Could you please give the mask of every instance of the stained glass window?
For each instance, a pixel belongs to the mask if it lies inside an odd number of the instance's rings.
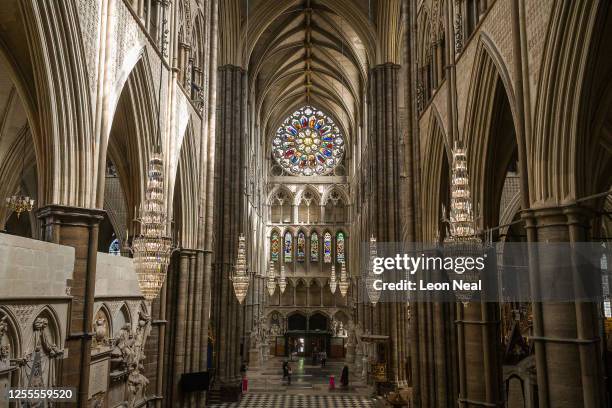
[[[345,261],[345,240],[344,233],[342,232],[338,232],[336,238],[336,248],[337,260],[340,264],[341,263]]]
[[[310,258],[311,262],[318,262],[319,260],[319,240],[317,232],[313,232],[311,235],[310,250]]]
[[[297,251],[296,258],[298,262],[304,262],[305,260],[305,236],[304,232],[299,231],[297,238]]]
[[[280,242],[280,238],[278,232],[274,231],[272,234],[271,241],[271,259],[276,262],[278,261],[279,257]]]
[[[332,238],[330,233],[326,232],[324,235],[324,263],[331,263],[332,259]]]
[[[111,243],[109,247],[109,254],[115,255],[117,256],[121,254],[120,249],[120,243],[118,239],[114,239]]]
[[[284,238],[284,261],[286,262],[290,262],[292,261],[293,243],[292,236],[290,232],[286,232]]]
[[[345,149],[345,141],[339,129],[331,118],[312,106],[304,106],[285,119],[283,123],[278,129],[272,143],[274,156],[276,160],[285,170],[294,175],[302,175],[306,176],[327,174],[332,171],[341,160]]]

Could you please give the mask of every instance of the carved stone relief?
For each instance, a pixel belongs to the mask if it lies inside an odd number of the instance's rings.
[[[56,385],[56,363],[63,355],[63,351],[54,342],[57,336],[50,326],[48,317],[39,316],[33,321],[33,331],[24,355],[17,363],[20,368],[21,374],[21,386],[29,388],[48,388]]]
[[[130,324],[125,324],[114,341],[111,353],[111,364],[112,376],[116,378],[118,374],[125,373],[127,376],[129,395],[129,407],[135,406],[138,400],[143,398],[145,389],[149,381],[144,375],[144,362],[145,358],[144,349],[146,341],[150,333],[151,327],[151,317],[141,310],[138,314],[138,324],[134,332]]]
[[[463,51],[464,43],[463,20],[461,9],[462,7],[462,0],[455,0],[454,10],[455,10],[454,23],[455,51],[457,55]]]
[[[104,347],[109,346],[110,342],[109,335],[110,337],[110,325],[109,318],[105,313],[103,308],[100,308],[96,314],[93,323],[93,327],[92,327],[94,335],[91,347],[98,349]]]
[[[26,330],[31,319],[34,313],[38,306],[36,305],[29,304],[25,305],[8,305],[9,308],[16,317],[19,324],[23,332]]]
[[[101,2],[86,0],[78,0],[78,14],[85,55],[90,92],[93,99],[95,94],[97,76],[97,69],[96,64],[99,40],[100,18],[100,8]]]
[[[9,368],[10,364],[10,359],[11,351],[8,336],[9,327],[8,326],[8,316],[4,315],[4,316],[0,318],[0,371],[4,370]]]

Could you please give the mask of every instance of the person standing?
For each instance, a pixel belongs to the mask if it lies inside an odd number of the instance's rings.
[[[349,366],[345,365],[342,371],[341,376],[341,383],[342,387],[348,387],[349,381],[349,372],[348,367]]]
[[[287,373],[288,385],[291,385],[292,371],[291,365],[288,362],[287,367]]]
[[[326,365],[327,354],[325,350],[323,350],[320,355],[321,361],[321,366],[323,369]]]
[[[288,375],[288,364],[289,364],[287,360],[286,359],[283,363],[282,367],[283,373],[283,380],[284,382]]]

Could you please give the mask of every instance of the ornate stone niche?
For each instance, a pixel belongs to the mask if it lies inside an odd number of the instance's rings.
[[[92,327],[92,331],[94,334],[91,345],[92,349],[92,354],[103,352],[110,350],[111,344],[111,340],[110,336],[112,332],[111,319],[106,307],[100,307],[94,316]]]
[[[45,308],[34,320],[32,326],[32,331],[29,339],[25,341],[24,351],[21,358],[17,360],[20,370],[20,386],[28,388],[48,388],[57,385],[57,374],[58,364],[64,353],[63,349],[60,349],[58,345],[60,338],[59,327],[52,312]]]
[[[17,368],[14,363],[15,356],[19,353],[19,349],[17,326],[14,324],[9,315],[0,308],[0,395],[4,395],[4,389],[11,387],[16,387],[18,383],[18,375],[16,375]]]

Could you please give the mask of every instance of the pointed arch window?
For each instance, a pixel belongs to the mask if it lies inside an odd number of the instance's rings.
[[[337,262],[341,263],[345,262],[345,236],[343,232],[338,232],[336,236],[336,250]]]
[[[299,262],[304,262],[305,260],[305,251],[306,241],[304,232],[300,231],[298,234],[297,239],[297,247],[296,260]]]
[[[118,239],[114,239],[111,243],[109,247],[109,254],[117,256],[121,255],[120,247],[120,243]]]
[[[331,233],[327,232],[324,235],[324,263],[331,263],[332,261],[332,238]]]
[[[290,232],[286,232],[284,238],[284,245],[283,249],[284,255],[284,261],[287,262],[292,262],[293,258],[293,238],[291,233]]]
[[[317,232],[313,232],[311,235],[310,250],[310,258],[311,262],[318,262],[319,260],[319,237]]]
[[[271,260],[276,262],[279,260],[280,240],[279,232],[275,231],[272,233],[271,240]]]

